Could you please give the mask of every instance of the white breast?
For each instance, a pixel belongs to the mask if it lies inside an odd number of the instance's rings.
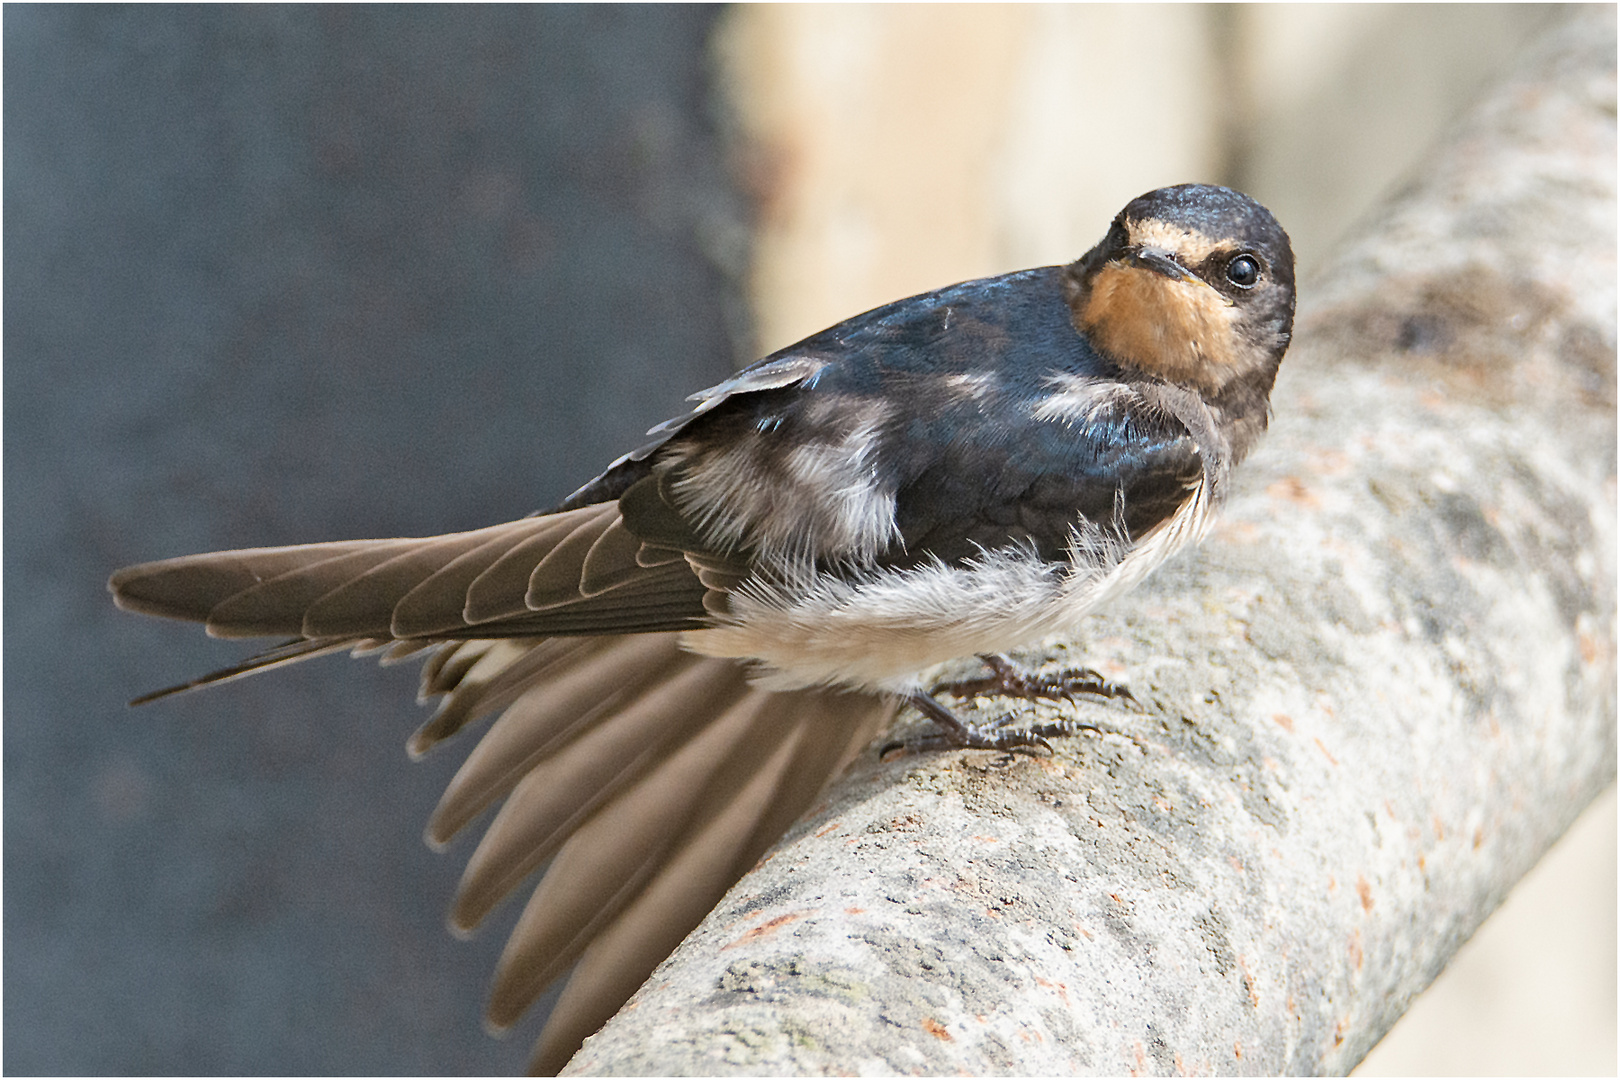
[[[1105,600],[1127,591],[1181,547],[1201,540],[1213,516],[1207,480],[1201,480],[1174,515],[1134,544],[1128,544],[1120,524],[1102,528],[1083,521],[1072,533],[1068,564],[1047,563],[1025,548],[990,552],[964,566],[929,565],[850,578],[804,571],[771,585],[753,579],[730,594],[730,614],[722,626],[685,634],[685,647],[701,654],[755,661],[759,665],[755,683],[778,691],[823,684],[902,693],[919,689],[919,677],[933,666],[958,657],[1009,650],[1070,629]]]

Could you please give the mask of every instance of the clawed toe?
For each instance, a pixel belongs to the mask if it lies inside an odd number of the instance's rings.
[[[947,749],[978,749],[1008,751],[1021,747],[1040,748],[1052,753],[1052,747],[1040,730],[1011,727],[1014,718],[1008,713],[987,724],[972,725],[963,721],[929,694],[919,692],[910,696],[909,703],[935,724],[938,732],[911,741],[905,744],[893,743],[884,746],[882,753],[886,754],[904,744],[918,750]]]
[[[1049,739],[1085,731],[1121,734],[1113,729],[1096,723],[1067,719],[1015,728],[1013,715],[1005,713],[987,724],[967,724],[929,693],[917,692],[908,697],[908,703],[934,723],[937,732],[883,746],[880,757],[903,747],[920,751],[943,749],[976,749],[1009,751],[1023,747],[1053,752]],[[989,676],[940,685],[935,691],[966,699],[989,696],[1072,701],[1081,696],[1122,703],[1137,711],[1144,709],[1127,686],[1110,681],[1091,668],[1074,668],[1040,676],[1025,672],[1004,655],[990,653],[979,657],[990,670]]]
[[[1137,704],[1135,697],[1125,684],[1112,682],[1091,668],[1071,668],[1053,674],[1037,675],[1025,671],[1003,654],[984,654],[979,657],[991,671],[990,676],[945,684],[935,688],[935,692],[944,692],[960,698],[998,696],[1072,701],[1079,695]]]

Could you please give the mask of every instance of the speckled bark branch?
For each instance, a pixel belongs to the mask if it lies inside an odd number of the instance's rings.
[[[1548,40],[1456,130],[1421,173],[1302,294],[1300,331],[1274,398],[1276,418],[1213,539],[1090,624],[1088,635],[1025,661],[1094,664],[1134,687],[1147,712],[1077,706],[1068,714],[1114,729],[1059,740],[1054,756],[941,753],[864,758],[805,822],[744,880],[570,1068],[596,1073],[1341,1073],[1351,1069],[1614,773],[1615,60],[1613,7],[1590,10]]]

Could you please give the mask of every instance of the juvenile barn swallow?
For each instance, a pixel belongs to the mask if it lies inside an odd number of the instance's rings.
[[[950,659],[984,654],[998,674],[1011,670],[996,654],[1075,627],[1086,614],[1205,532],[1235,468],[1267,426],[1269,393],[1291,335],[1295,296],[1290,239],[1260,203],[1223,187],[1187,184],[1146,193],[1122,209],[1102,241],[1077,261],[953,285],[871,310],[775,353],[692,398],[697,404],[550,511],[486,529],[431,538],[367,540],[208,553],[135,566],[113,574],[109,587],[123,609],[200,622],[216,637],[293,637],[242,664],[138,701],[342,650],[392,660],[426,652],[421,697],[443,699],[408,747],[417,756],[480,716],[500,713],[443,795],[427,834],[441,844],[494,803],[502,804],[469,862],[450,919],[469,930],[533,871],[550,860],[500,959],[487,1015],[495,1027],[510,1026],[553,980],[574,969],[536,1046],[533,1068],[553,1072],[617,1009],[845,765],[908,703],[924,711],[955,746],[1006,747],[1039,739],[965,726],[929,693],[928,672]]]

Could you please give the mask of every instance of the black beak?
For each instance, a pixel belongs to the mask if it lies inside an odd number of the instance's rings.
[[[1202,280],[1175,260],[1171,253],[1163,249],[1144,246],[1127,250],[1122,261],[1130,265],[1148,269],[1175,280],[1181,280],[1190,283],[1205,284]]]
[[[1164,249],[1142,246],[1126,250],[1121,260],[1127,265],[1149,270],[1174,280],[1211,289],[1225,306],[1233,306],[1233,301],[1222,294],[1207,282],[1175,260],[1172,254]]]

